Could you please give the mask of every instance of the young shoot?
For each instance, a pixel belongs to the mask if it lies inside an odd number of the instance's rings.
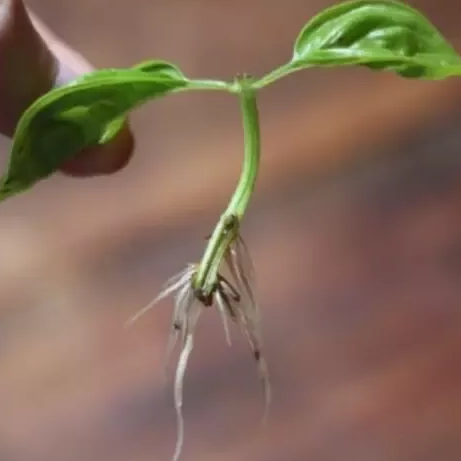
[[[241,75],[227,82],[214,80],[188,78],[177,66],[161,60],[147,60],[131,68],[115,68],[95,71],[42,96],[25,111],[16,127],[7,170],[0,183],[0,201],[27,190],[56,171],[64,162],[87,146],[109,143],[122,127],[125,118],[130,111],[154,99],[186,91],[223,91],[239,98],[244,136],[244,154],[242,171],[236,189],[213,231],[200,261],[187,265],[185,269],[169,280],[158,297],[135,316],[133,321],[152,308],[159,301],[172,294],[174,303],[167,357],[179,341],[180,347],[174,386],[174,398],[178,421],[178,435],[173,461],[178,461],[184,443],[184,422],[182,416],[183,384],[188,361],[193,349],[197,324],[201,314],[214,307],[221,317],[226,341],[230,344],[229,322],[236,324],[249,345],[261,379],[267,410],[270,399],[269,373],[262,351],[260,310],[254,292],[254,272],[249,254],[240,233],[241,224],[255,188],[261,153],[260,125],[257,102],[259,91],[294,72],[320,67],[361,66],[377,71],[390,71],[402,77],[412,79],[440,80],[461,75],[461,58],[435,27],[418,11],[404,3],[390,0],[353,0],[339,3],[318,13],[303,27],[295,41],[288,61],[260,78]]]

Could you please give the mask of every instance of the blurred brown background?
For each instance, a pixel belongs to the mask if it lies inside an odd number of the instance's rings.
[[[227,349],[217,315],[207,314],[199,330],[198,343],[188,371],[185,394],[186,442],[183,460],[258,461],[460,461],[461,446],[461,79],[442,82],[407,82],[392,75],[347,69],[305,72],[287,79],[261,93],[263,152],[261,177],[243,228],[257,268],[259,298],[263,307],[266,351],[272,374],[274,397],[269,426],[261,432],[262,401],[254,367],[243,340],[235,335],[233,349]],[[128,330],[123,323],[156,294],[165,279],[201,255],[205,241],[237,180],[242,153],[242,138],[236,101],[225,95],[203,93],[171,97],[138,110],[133,118],[138,140],[137,156],[126,170],[112,178],[78,180],[57,176],[0,207],[0,461],[169,461],[176,431],[171,382],[163,382],[162,362],[172,304],[166,301]],[[291,45],[302,24],[314,13],[333,2],[316,0],[167,0],[29,0],[30,6],[58,33],[99,66],[128,66],[147,57],[170,59],[191,76],[231,78],[237,71],[261,74],[289,59]],[[458,1],[413,0],[460,50],[461,24]]]

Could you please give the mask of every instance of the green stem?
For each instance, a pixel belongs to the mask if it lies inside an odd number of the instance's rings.
[[[220,264],[229,246],[238,234],[240,223],[246,210],[255,187],[259,167],[260,153],[260,130],[256,94],[252,81],[248,78],[242,78],[235,82],[235,90],[239,95],[243,123],[244,141],[244,160],[241,175],[235,191],[225,211],[222,215],[211,236],[200,264],[194,282],[194,288],[205,295],[211,294],[215,285]]]
[[[256,91],[251,86],[249,81],[243,80],[241,83],[240,104],[243,122],[244,142],[244,158],[242,170],[239,182],[226,210],[225,214],[237,216],[240,221],[242,219],[247,207],[254,189],[258,173],[260,157],[260,130],[259,117],[256,98]]]
[[[212,90],[220,91],[233,92],[232,88],[234,84],[226,82],[215,80],[191,80],[187,86],[183,90]],[[178,89],[181,91],[181,88]]]
[[[296,70],[290,62],[279,67],[264,76],[260,79],[254,83],[254,88],[261,89],[292,73]]]

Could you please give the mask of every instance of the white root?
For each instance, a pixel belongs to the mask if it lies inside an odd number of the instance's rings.
[[[183,387],[185,374],[190,356],[193,349],[194,341],[194,333],[197,322],[202,311],[202,306],[195,304],[193,304],[189,313],[189,317],[188,321],[189,327],[182,350],[181,351],[176,371],[174,390],[174,401],[177,418],[177,437],[175,449],[172,459],[172,461],[178,461],[182,452],[184,441],[184,420],[182,412],[183,396]]]
[[[230,348],[232,344],[230,332],[227,318],[228,314],[228,310],[226,306],[225,302],[219,289],[216,293],[216,298],[217,308],[221,318],[225,334],[226,342]]]
[[[164,286],[165,288],[160,292],[156,298],[155,298],[143,308],[138,311],[127,323],[131,324],[135,322],[142,316],[151,309],[159,302],[181,287],[181,286],[190,281],[191,277],[195,270],[193,266],[188,266],[187,268],[174,276],[168,280]]]

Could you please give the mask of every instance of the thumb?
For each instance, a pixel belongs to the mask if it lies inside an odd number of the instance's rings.
[[[35,17],[29,13],[21,0],[0,0],[0,133],[11,137],[23,111],[39,97],[54,87],[67,83],[78,76],[91,70],[91,65],[81,56],[60,40]],[[116,138],[107,145],[87,148],[65,163],[61,169],[68,174],[83,176],[112,173],[124,167],[131,157],[134,146],[133,138],[128,126],[125,126]]]

